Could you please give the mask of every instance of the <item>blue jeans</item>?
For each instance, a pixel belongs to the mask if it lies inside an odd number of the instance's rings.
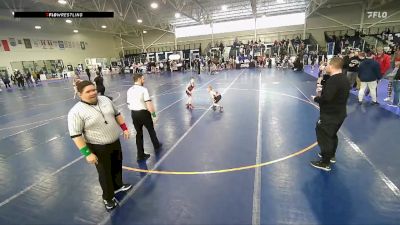
[[[394,96],[393,105],[397,105],[399,104],[400,90],[400,80],[394,80],[393,83],[394,92]]]

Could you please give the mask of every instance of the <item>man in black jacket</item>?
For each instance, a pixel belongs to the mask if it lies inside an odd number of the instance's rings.
[[[90,70],[91,69],[87,68],[85,70],[88,77],[88,80],[91,81],[91,77]]]
[[[349,95],[350,85],[346,75],[342,73],[344,61],[338,57],[334,57],[329,62],[326,68],[326,73],[331,76],[326,82],[322,90],[321,96],[312,96],[313,100],[319,104],[320,108],[320,117],[317,123],[316,129],[317,140],[321,150],[322,151],[318,154],[322,159],[318,161],[312,161],[311,165],[316,168],[327,171],[331,170],[330,164],[336,162],[335,154],[338,143],[337,133],[347,115],[346,106]]]
[[[360,61],[359,57],[352,52],[351,52],[349,56],[350,57],[350,61],[348,67],[347,76],[349,80],[350,84],[350,88],[353,88],[357,78],[358,74],[359,67]]]
[[[343,56],[344,65],[343,63],[342,73],[345,75],[347,75],[347,73],[349,68],[350,60],[351,55],[350,57],[350,51],[349,53],[347,53],[344,55]]]
[[[369,90],[372,100],[371,104],[374,105],[378,105],[377,98],[377,92],[376,94],[377,83],[381,76],[379,63],[372,59],[372,54],[368,52],[366,59],[361,62],[359,68],[359,76],[361,83],[360,92],[359,90],[358,98],[359,104],[363,104],[362,103],[367,86]]]

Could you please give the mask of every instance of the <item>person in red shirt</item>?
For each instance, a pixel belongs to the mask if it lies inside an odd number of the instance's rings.
[[[375,56],[375,60],[379,63],[380,67],[380,70],[382,78],[385,76],[390,67],[390,60],[391,60],[389,55],[385,54],[382,47],[378,47],[377,50],[377,55]]]
[[[377,50],[377,53],[374,59],[379,63],[380,67],[381,79],[384,77],[390,68],[390,63],[391,59],[390,56],[384,53],[383,47],[379,47],[375,50]],[[385,100],[386,101],[391,98],[392,87],[392,83],[393,82],[389,81],[387,90],[388,96]],[[378,82],[379,84],[379,81]]]

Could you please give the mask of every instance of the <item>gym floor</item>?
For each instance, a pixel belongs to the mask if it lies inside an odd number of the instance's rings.
[[[145,84],[153,98],[159,117],[156,127],[157,135],[164,145],[161,153],[155,154],[148,136],[145,131],[145,151],[153,156],[145,163],[136,163],[135,137],[122,141],[124,160],[123,180],[134,185],[132,191],[117,196],[121,206],[110,213],[105,211],[95,168],[86,163],[68,135],[66,116],[69,110],[78,100],[74,100],[71,80],[43,82],[42,87],[0,92],[0,224],[280,224],[398,224],[400,220],[400,169],[398,135],[400,124],[399,116],[387,110],[382,106],[358,105],[355,95],[350,96],[348,107],[348,116],[340,131],[337,161],[330,172],[319,171],[309,165],[310,160],[317,159],[319,148],[316,144],[315,125],[319,114],[318,107],[309,100],[315,91],[316,79],[306,73],[271,69],[246,69],[222,71],[215,75],[189,73],[164,73],[160,75],[146,75]],[[126,91],[132,84],[132,77],[128,75],[105,75],[106,94],[113,97],[115,103],[120,109],[130,129],[134,130],[126,102]],[[221,102],[225,109],[224,113],[210,109],[211,103],[206,89],[209,84],[223,94]],[[184,91],[191,76],[195,77],[194,110],[185,109],[186,97]],[[143,170],[153,170],[149,174]]]

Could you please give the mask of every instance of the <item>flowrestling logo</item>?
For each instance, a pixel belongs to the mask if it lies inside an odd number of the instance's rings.
[[[83,17],[83,13],[81,12],[60,12],[62,13],[54,12],[46,12],[46,17],[55,18],[81,18]]]
[[[368,14],[368,18],[377,18],[381,19],[382,17],[382,19],[387,18],[388,14],[386,11],[368,11],[367,14]]]
[[[114,12],[30,12],[26,11],[20,12],[22,11],[17,11],[15,12],[14,13],[14,17],[17,18],[111,18],[114,16]]]

